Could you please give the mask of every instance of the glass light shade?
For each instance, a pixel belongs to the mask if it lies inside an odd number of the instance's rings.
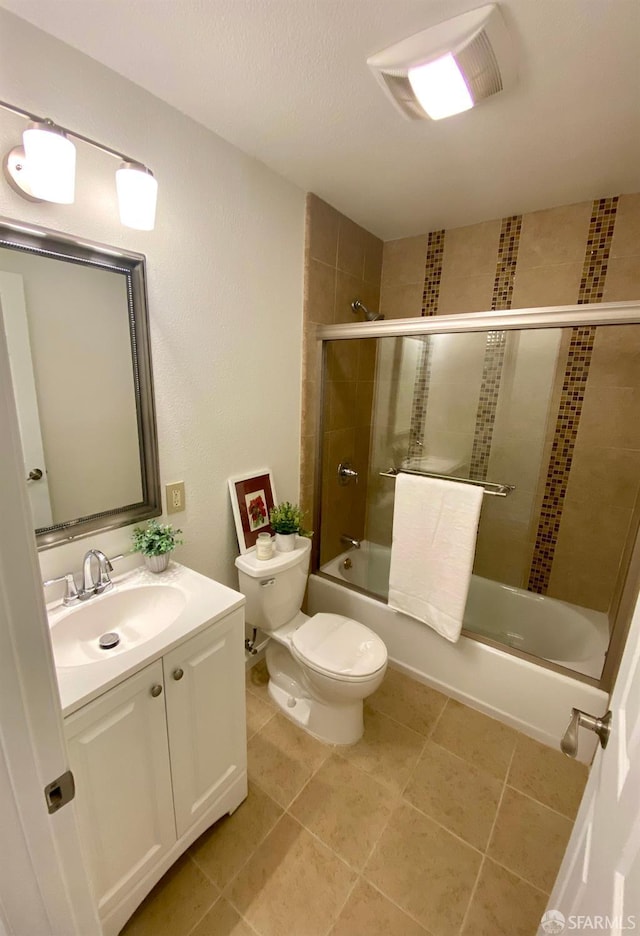
[[[464,77],[451,53],[447,54],[431,62],[409,69],[408,78],[415,95],[422,107],[432,119],[437,120],[471,109],[475,104],[465,81]]]
[[[154,230],[158,184],[150,170],[138,163],[124,162],[116,172],[116,184],[121,224],[139,230]]]
[[[34,197],[48,201],[63,204],[71,204],[74,200],[76,149],[74,144],[58,127],[42,122],[34,122],[29,124],[23,133],[23,143],[31,191]]]

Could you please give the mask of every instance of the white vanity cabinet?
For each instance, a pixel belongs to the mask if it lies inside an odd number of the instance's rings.
[[[241,608],[182,642],[155,661],[64,719],[71,768],[75,777],[77,810],[84,846],[104,932],[111,936],[119,931],[138,904],[181,853],[218,818],[236,808],[247,794],[244,695],[244,614]]]

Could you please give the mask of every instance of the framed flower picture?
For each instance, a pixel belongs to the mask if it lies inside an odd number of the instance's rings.
[[[269,520],[270,509],[275,505],[275,493],[272,475],[268,468],[250,475],[237,476],[228,480],[232,507],[240,551],[243,555],[255,546],[258,534],[262,532],[273,533]]]

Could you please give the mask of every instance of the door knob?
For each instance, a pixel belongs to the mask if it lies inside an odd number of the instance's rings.
[[[26,481],[36,481],[40,480],[43,476],[43,471],[39,468],[35,468],[30,471]]]
[[[578,728],[584,727],[595,732],[599,739],[602,748],[606,748],[610,736],[612,715],[610,710],[602,717],[593,716],[578,709],[572,708],[571,718],[560,745],[563,753],[569,757],[576,758],[578,746]]]

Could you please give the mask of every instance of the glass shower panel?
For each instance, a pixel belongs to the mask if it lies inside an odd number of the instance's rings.
[[[329,342],[325,387],[321,570],[383,599],[387,597],[395,486],[390,468],[509,485],[515,489],[506,497],[484,496],[465,629],[591,676],[599,675],[640,517],[640,325],[563,328],[546,328],[367,339],[360,348],[359,341]],[[358,483],[340,484],[336,468],[346,457],[358,472]],[[581,627],[588,637],[576,636]]]

